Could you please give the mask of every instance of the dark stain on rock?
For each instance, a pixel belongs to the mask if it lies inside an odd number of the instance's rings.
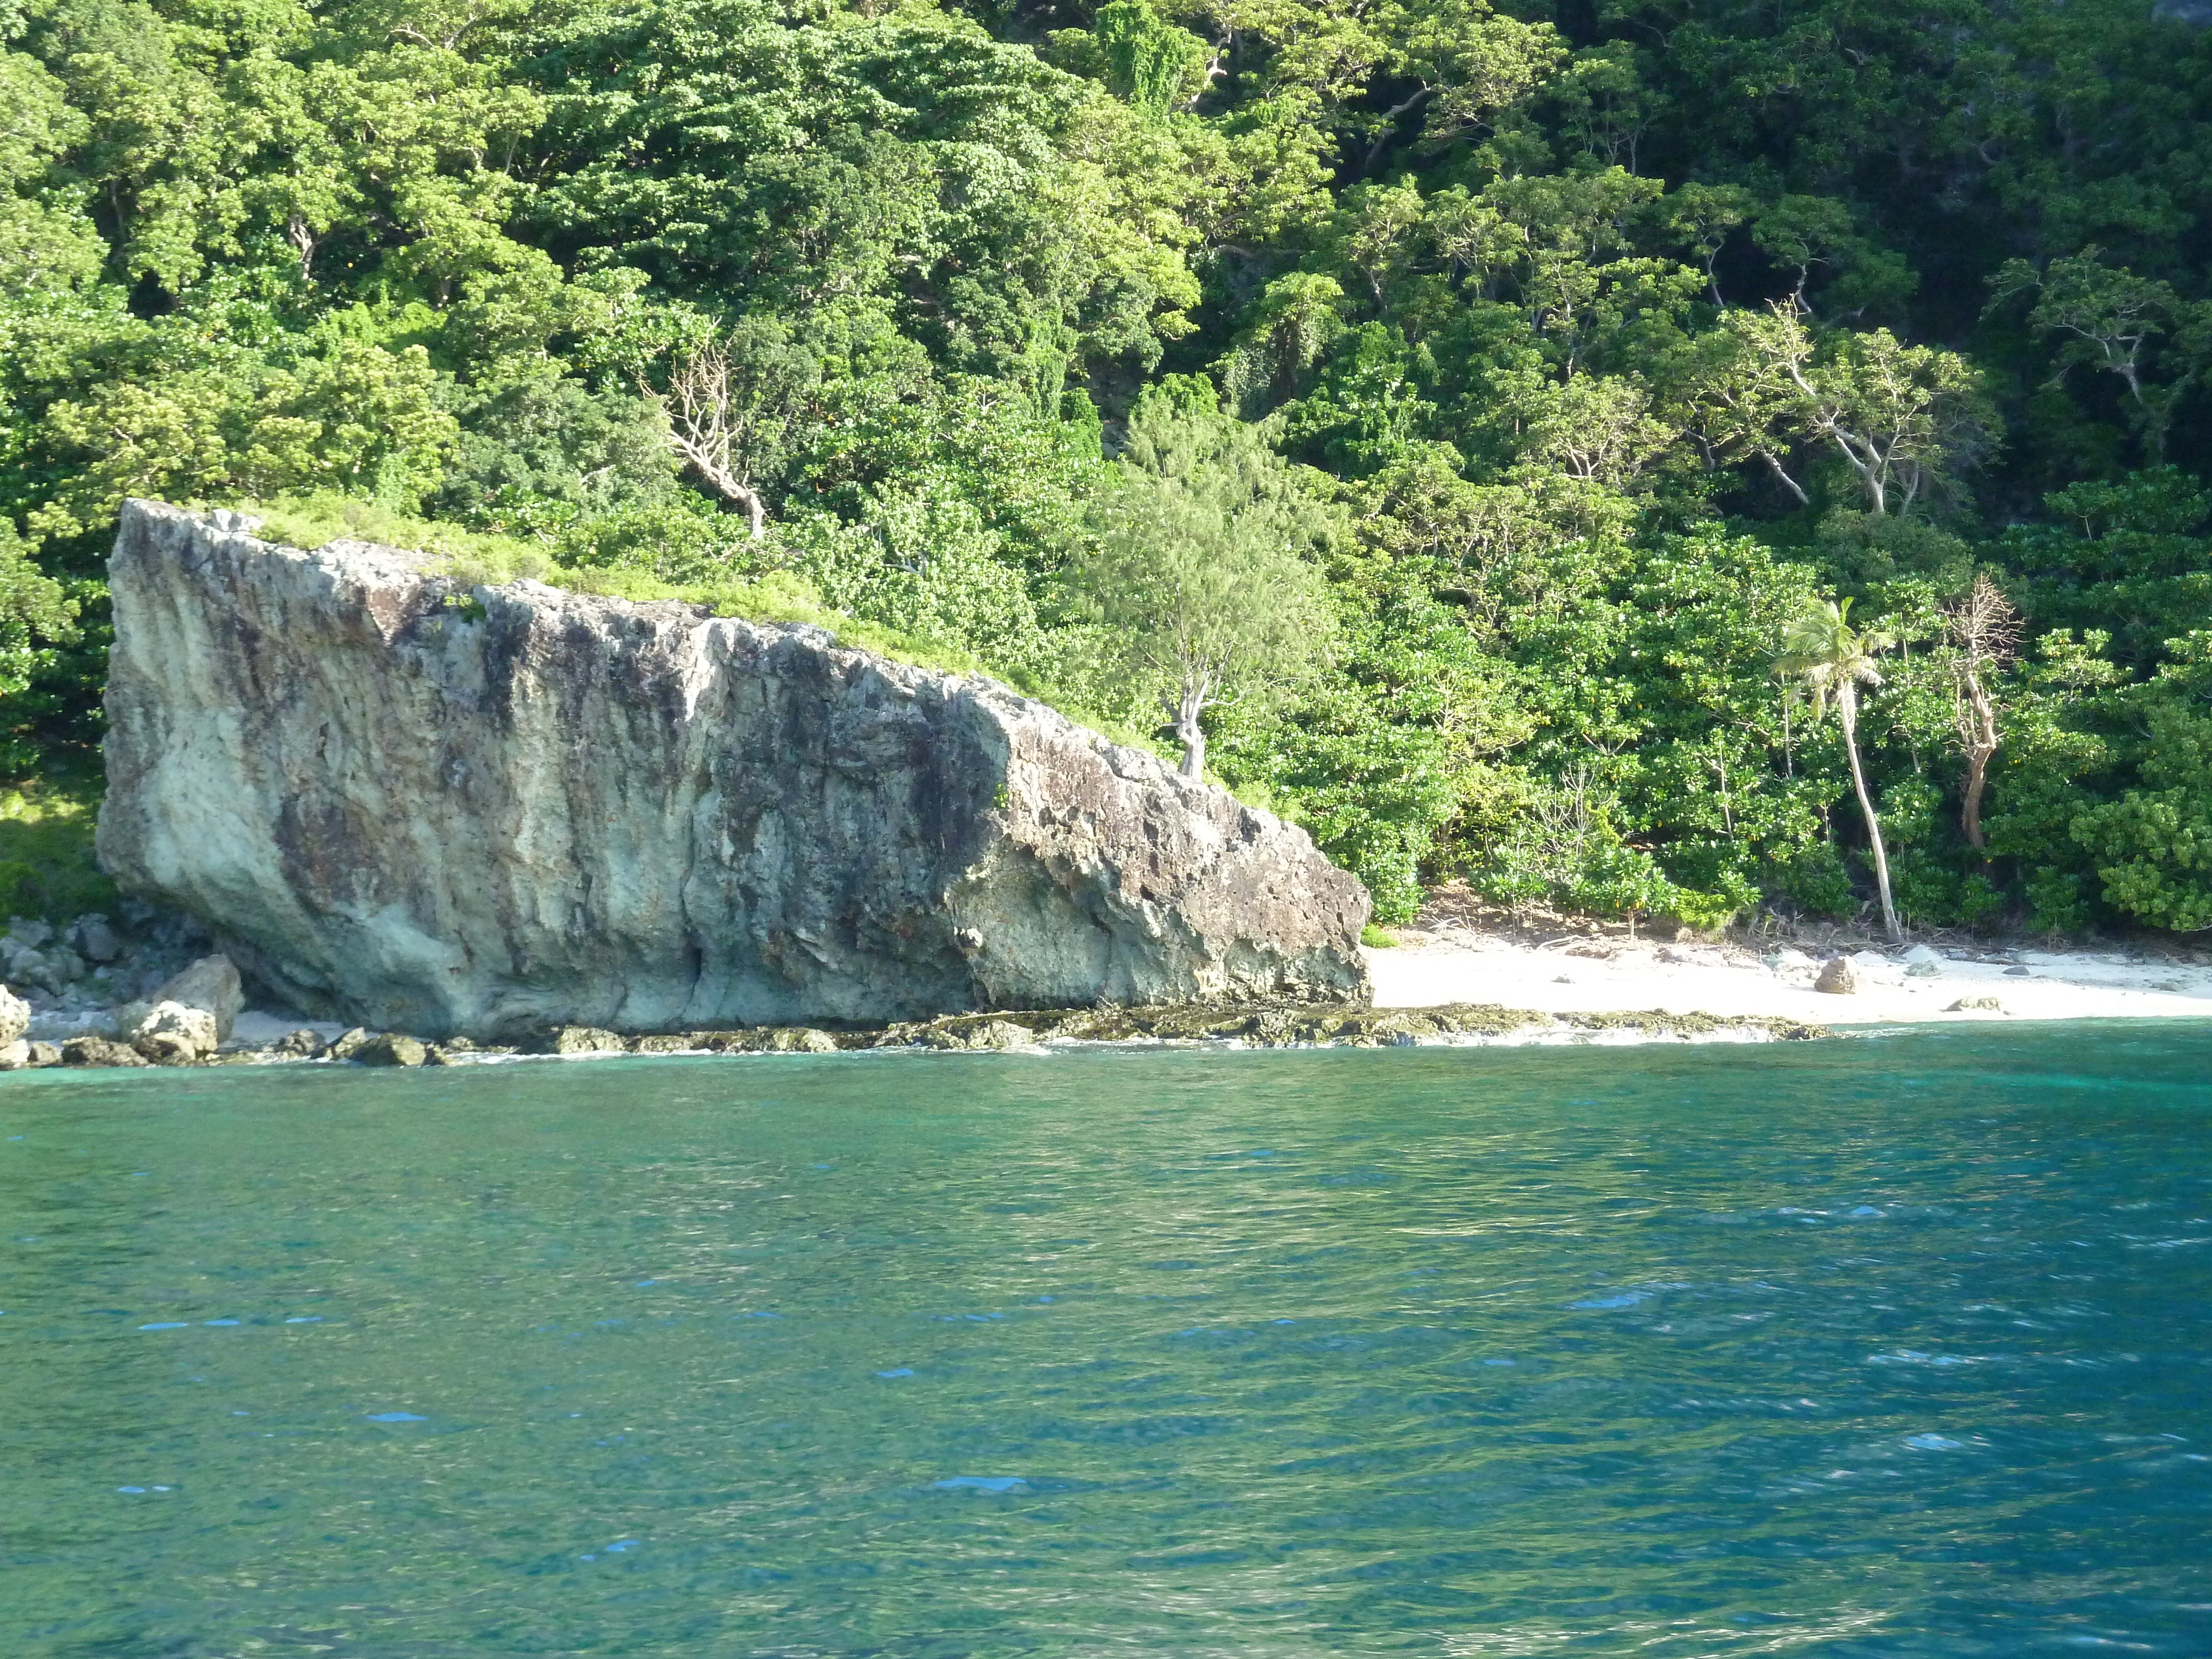
[[[684,604],[634,605],[520,584],[476,590],[457,624],[451,586],[389,551],[341,544],[312,556],[266,546],[171,507],[131,503],[109,569],[116,618],[101,857],[124,887],[198,915],[289,985],[318,988],[319,1005],[370,1029],[479,1038],[554,1025],[666,1033],[716,1023],[813,1030],[987,1008],[1263,997],[1358,1001],[1366,989],[1357,941],[1366,896],[1298,831],[982,678],[915,668],[840,647],[821,629],[714,619]]]

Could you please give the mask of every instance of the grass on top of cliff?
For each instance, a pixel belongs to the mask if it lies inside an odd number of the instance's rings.
[[[262,539],[311,551],[341,538],[362,541],[424,556],[426,568],[467,588],[529,579],[571,592],[640,602],[675,600],[702,606],[714,615],[762,623],[805,623],[823,628],[841,645],[858,648],[910,665],[958,674],[979,673],[998,679],[1121,745],[1142,750],[1173,765],[1177,757],[1153,738],[1084,707],[1056,689],[996,667],[956,644],[915,635],[831,609],[806,580],[789,571],[769,571],[757,578],[678,586],[629,568],[562,566],[532,542],[405,515],[331,492],[240,504],[259,520]],[[1237,791],[1240,799],[1283,816],[1283,808],[1254,791]]]
[[[805,579],[784,571],[700,584],[672,584],[630,568],[561,566],[542,547],[528,541],[411,517],[330,493],[247,504],[246,510],[261,518],[261,538],[310,551],[342,538],[368,542],[424,556],[426,568],[467,588],[529,579],[571,592],[638,602],[674,600],[704,607],[714,615],[762,623],[805,623],[823,628],[844,644],[918,666],[959,673],[996,673],[988,665],[957,646],[911,635],[831,610]]]

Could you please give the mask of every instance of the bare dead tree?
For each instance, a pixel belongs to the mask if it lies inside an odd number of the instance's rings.
[[[301,214],[295,212],[289,216],[285,233],[287,240],[294,247],[299,257],[301,273],[303,279],[311,279],[313,260],[317,245],[317,239],[313,228]]]
[[[764,499],[752,481],[749,450],[751,422],[736,394],[732,356],[725,342],[718,337],[695,347],[678,359],[671,373],[666,393],[657,392],[641,376],[638,382],[641,393],[659,408],[666,422],[666,439],[672,451],[726,501],[746,513],[752,538],[764,538],[767,515]]]
[[[1217,81],[1226,78],[1231,72],[1227,65],[1236,48],[1236,31],[1233,27],[1224,29],[1220,37],[1212,46],[1211,57],[1198,88],[1179,107],[1185,112],[1194,112]]]
[[[1986,574],[1978,574],[1966,592],[1943,606],[1946,632],[1956,653],[1953,664],[1955,728],[1966,763],[1962,797],[1961,829],[1970,844],[1979,851],[1986,848],[1980,815],[1988,765],[2001,746],[1996,706],[1988,687],[1988,677],[2014,657],[2021,638],[2021,620],[2015,609]]]

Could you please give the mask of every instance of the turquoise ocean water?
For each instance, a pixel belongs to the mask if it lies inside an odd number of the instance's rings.
[[[10,1659],[476,1659],[489,1656],[1283,1656],[2212,1654],[2212,1027],[1967,1030],[1756,1048],[803,1057],[522,1065],[402,1073],[321,1069],[15,1076],[0,1086],[0,1650]]]

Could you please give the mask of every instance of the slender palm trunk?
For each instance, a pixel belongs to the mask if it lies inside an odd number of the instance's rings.
[[[1838,712],[1856,793],[1869,834],[1874,858],[1880,901],[1887,934],[1894,941],[1902,940],[1902,933],[1893,906],[1886,851],[1878,819],[1868,790],[1856,738],[1856,689],[1846,684],[1838,695]]]

